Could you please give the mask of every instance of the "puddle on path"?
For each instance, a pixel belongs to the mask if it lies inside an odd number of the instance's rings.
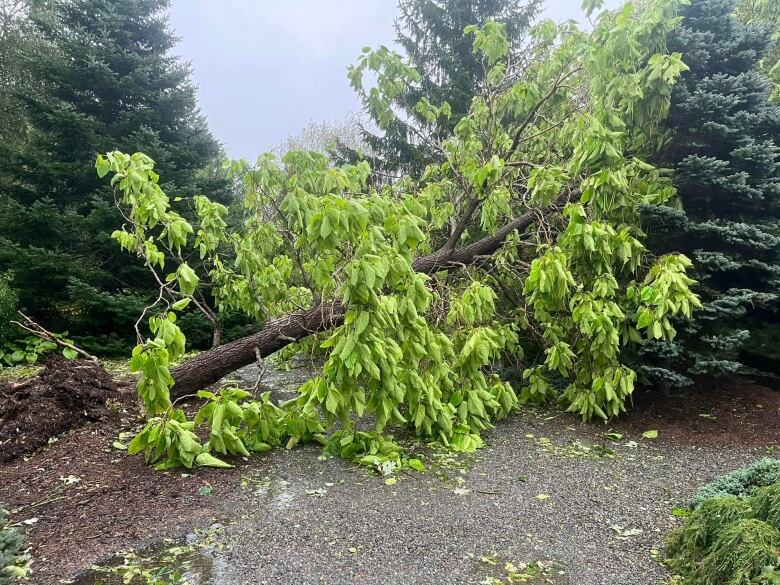
[[[200,542],[201,534],[189,533],[186,538],[178,541],[167,539],[148,547],[132,551],[121,551],[108,560],[92,567],[74,579],[64,582],[73,585],[212,585],[220,572],[223,563],[218,557],[216,549]],[[213,536],[213,530],[209,529],[205,534]]]
[[[270,509],[282,511],[288,509],[292,505],[295,495],[290,488],[291,483],[283,479],[275,479],[273,480],[268,477],[260,477],[248,475],[242,478],[241,483],[242,489],[251,490],[252,494],[266,504]]]

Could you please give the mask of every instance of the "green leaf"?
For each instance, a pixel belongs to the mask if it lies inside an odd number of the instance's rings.
[[[409,459],[407,462],[408,466],[413,469],[419,472],[423,472],[425,471],[425,467],[423,463],[419,459],[413,458],[415,459]]]
[[[647,439],[656,439],[658,436],[658,431],[656,430],[649,430],[642,433],[642,436]]]
[[[201,452],[195,457],[195,461],[197,465],[204,467],[223,468],[233,468],[234,466],[223,461],[206,452]]]
[[[677,507],[672,509],[672,515],[676,517],[685,518],[691,516],[692,510],[688,508],[683,508]]]
[[[71,348],[65,347],[62,352],[64,357],[69,360],[76,360],[78,357],[78,352]]]
[[[111,168],[111,164],[106,158],[99,154],[96,161],[96,167],[97,173],[99,178],[103,178],[107,175]]]
[[[198,285],[199,279],[192,268],[188,264],[184,263],[179,266],[176,274],[179,285],[180,292],[185,295],[190,295],[194,293]]]
[[[191,300],[190,298],[184,298],[172,304],[171,307],[174,311],[175,310],[179,311],[184,309],[190,304]]]

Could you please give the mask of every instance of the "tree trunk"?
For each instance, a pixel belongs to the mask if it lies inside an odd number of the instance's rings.
[[[334,328],[342,324],[347,309],[337,300],[311,308],[304,312],[297,312],[268,321],[259,332],[199,354],[171,370],[175,383],[171,390],[171,396],[177,398],[207,387],[240,368],[255,362],[258,356],[267,357],[290,344],[316,333]],[[539,219],[559,210],[561,206],[578,197],[576,193],[571,196],[563,196],[552,206],[530,210],[501,228],[494,234],[462,248],[451,250],[444,248],[414,261],[413,266],[415,271],[428,274],[464,267],[492,254],[502,247],[508,236],[515,231],[523,231]]]
[[[317,306],[305,312],[298,312],[268,321],[260,331],[251,335],[203,352],[170,370],[176,384],[171,389],[171,397],[178,397],[193,393],[217,382],[228,374],[257,361],[257,357],[267,357],[294,342],[305,338],[314,333],[334,328],[341,325],[346,311],[340,302]]]

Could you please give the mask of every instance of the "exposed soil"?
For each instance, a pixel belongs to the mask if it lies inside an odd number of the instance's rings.
[[[142,423],[134,400],[129,400],[112,415],[84,425],[64,435],[32,457],[0,465],[0,503],[10,511],[14,522],[20,522],[32,547],[34,573],[31,582],[37,584],[53,584],[124,548],[165,536],[175,535],[192,527],[201,519],[212,517],[214,498],[201,494],[201,488],[219,493],[222,485],[234,483],[241,474],[239,470],[198,470],[190,474],[185,470],[158,472],[145,464],[142,457],[130,457],[112,444],[120,439],[127,441],[127,437],[119,435],[136,431]]]
[[[41,389],[37,409],[63,409],[63,403],[57,401],[71,379],[77,388],[74,397],[76,427],[31,457],[0,465],[0,502],[11,511],[13,521],[23,523],[35,557],[33,583],[55,584],[115,552],[165,536],[176,536],[202,521],[251,510],[241,497],[240,478],[264,472],[270,463],[290,468],[291,480],[297,473],[346,473],[345,491],[355,480],[355,468],[337,461],[318,462],[316,451],[275,452],[239,463],[235,469],[157,472],[144,464],[142,457],[130,457],[112,445],[126,433],[135,432],[142,423],[131,387],[113,385],[102,370],[90,369],[97,378],[89,383],[86,369],[65,374],[50,366],[42,378],[50,382],[32,384],[24,390]],[[648,481],[653,481],[653,465],[666,466],[682,452],[695,454],[696,458],[715,457],[721,444],[737,455],[697,470],[698,477],[676,479],[692,493],[700,482],[758,456],[766,447],[780,444],[780,393],[745,381],[729,380],[717,386],[696,388],[682,397],[666,397],[655,394],[638,394],[635,400],[636,409],[611,426],[632,438],[641,440],[641,431],[659,429],[659,440],[640,445],[640,449],[664,448],[664,458],[657,458],[653,450],[642,461],[642,473],[648,473]],[[543,474],[546,461],[534,452],[540,448],[524,432],[562,439],[568,435],[596,439],[606,430],[603,424],[580,424],[572,415],[531,412],[498,424],[489,441],[493,445],[477,457],[485,459],[484,472],[509,473],[502,481],[518,490],[516,461],[523,457],[536,458],[538,469],[521,469],[522,474]],[[573,487],[586,472],[589,460],[564,460],[556,473],[573,473]],[[536,502],[532,490],[551,492],[558,479],[545,487],[528,485],[530,501]],[[14,420],[22,420],[34,413],[49,421],[48,412],[27,409]],[[508,505],[515,505],[509,487],[504,487]],[[313,505],[320,500],[304,494],[301,500]],[[375,480],[377,492],[387,488],[380,478]],[[262,528],[266,530],[289,530],[280,524]],[[321,499],[324,506],[336,505],[330,497]],[[582,500],[586,504],[604,499],[596,496]],[[529,522],[519,532],[532,532],[534,528]],[[681,470],[693,466],[680,459]],[[658,509],[665,510],[672,505],[663,501]],[[284,557],[285,546],[280,542],[280,560]],[[569,480],[558,475],[562,486]],[[394,516],[386,507],[383,515]]]
[[[0,462],[7,462],[34,452],[48,443],[49,439],[67,431],[79,428],[87,423],[105,419],[112,414],[108,406],[109,400],[118,401],[121,397],[117,384],[101,366],[87,361],[69,361],[60,356],[48,355],[43,370],[36,376],[22,382],[0,382]]]

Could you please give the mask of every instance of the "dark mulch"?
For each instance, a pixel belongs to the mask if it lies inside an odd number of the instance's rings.
[[[665,440],[688,445],[713,446],[735,445],[749,447],[780,443],[780,391],[757,384],[748,379],[733,377],[709,383],[702,383],[681,393],[666,395],[660,392],[645,389],[636,391],[633,398],[634,408],[615,422],[615,427],[632,431],[658,430]]]
[[[108,407],[109,400],[117,401],[120,397],[119,388],[110,375],[99,365],[86,361],[69,361],[60,356],[48,355],[44,369],[36,376],[25,381],[0,383],[0,462],[7,462],[34,452],[48,443],[49,439],[69,430],[80,428],[87,423],[105,419],[113,413]]]

